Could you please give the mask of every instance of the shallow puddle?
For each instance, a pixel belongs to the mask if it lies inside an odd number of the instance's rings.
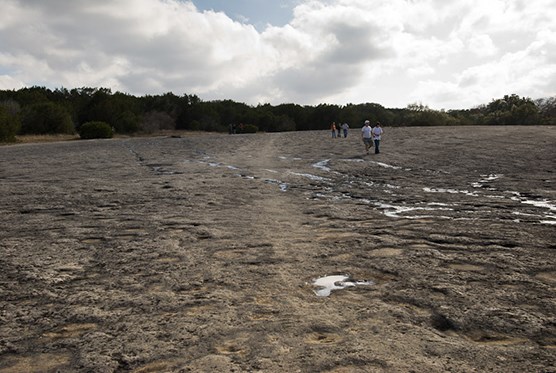
[[[320,169],[324,171],[330,171],[330,169],[328,166],[330,160],[328,159],[321,161],[313,164],[312,166],[316,168]]]
[[[327,180],[326,178],[319,176],[306,173],[289,172],[293,175],[304,177],[314,181],[323,181]]]
[[[339,290],[344,289],[348,287],[359,286],[363,286],[374,285],[374,282],[367,280],[361,280],[359,281],[351,279],[346,275],[332,275],[319,278],[313,281],[313,285],[318,289],[314,291],[317,296],[324,297],[329,296],[333,290]]]

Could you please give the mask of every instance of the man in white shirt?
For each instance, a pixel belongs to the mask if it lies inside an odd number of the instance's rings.
[[[370,121],[366,120],[361,132],[362,138],[363,141],[365,145],[365,149],[367,153],[368,154],[369,154],[369,150],[372,145],[372,129],[370,126]]]

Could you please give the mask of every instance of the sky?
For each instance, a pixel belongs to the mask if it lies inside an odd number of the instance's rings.
[[[195,95],[205,101],[229,99],[251,105],[293,103],[301,105],[378,103],[388,108],[403,108],[416,103],[438,110],[469,109],[510,94],[536,99],[556,96],[556,0],[70,0],[0,0],[0,89],[17,89],[33,86],[60,88],[101,87],[138,96],[169,93]]]

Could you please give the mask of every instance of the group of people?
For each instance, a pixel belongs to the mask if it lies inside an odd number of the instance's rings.
[[[369,154],[369,150],[374,144],[375,150],[375,155],[380,153],[379,145],[380,146],[381,137],[384,132],[379,122],[377,121],[374,127],[371,127],[369,120],[366,120],[362,129],[362,138],[367,154]]]
[[[335,137],[342,138],[341,133],[343,129],[344,138],[347,138],[349,127],[350,126],[346,123],[342,124],[337,124],[334,122],[332,122],[331,127],[332,138],[337,138]]]
[[[375,154],[380,154],[380,145],[381,137],[384,132],[379,122],[377,121],[374,127],[371,127],[370,121],[366,120],[362,129],[362,139],[365,146],[365,150],[368,155],[370,149],[374,146],[375,150]],[[334,122],[332,122],[331,126],[331,130],[332,138],[341,138],[341,131],[343,128],[344,138],[347,138],[349,126],[347,123],[341,125]]]
[[[245,124],[241,123],[238,125],[234,123],[230,123],[229,126],[229,134],[233,134],[242,133],[244,129],[244,125]]]

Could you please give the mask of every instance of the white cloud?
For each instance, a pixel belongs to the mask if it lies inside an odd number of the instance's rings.
[[[475,54],[481,57],[486,57],[496,55],[498,51],[492,40],[489,35],[481,34],[479,35],[472,35],[469,40],[468,45],[470,52]]]
[[[24,83],[13,78],[12,76],[8,75],[0,75],[0,89],[5,90],[18,89],[23,88],[25,87]]]
[[[291,102],[303,104],[377,102],[389,107],[401,107],[416,101],[438,108],[470,107],[505,94],[517,93],[535,98],[554,94],[556,0],[455,0],[448,2],[441,0],[298,0],[290,23],[282,27],[268,26],[260,32],[248,23],[235,21],[220,11],[199,11],[190,1],[166,0],[41,0],[3,0],[0,16],[0,40],[4,49],[0,52],[0,87],[6,89],[34,85],[61,87],[101,86],[139,95],[169,92],[195,94],[204,99],[231,99],[252,104]]]
[[[498,59],[469,67],[458,74],[450,81],[439,81],[429,80],[421,82],[413,94],[414,98],[421,97],[426,101],[437,102],[441,107],[456,108],[467,108],[475,106],[481,103],[488,103],[491,99],[514,93],[533,98],[556,96],[556,41],[535,41],[528,48],[515,52],[507,53]]]

